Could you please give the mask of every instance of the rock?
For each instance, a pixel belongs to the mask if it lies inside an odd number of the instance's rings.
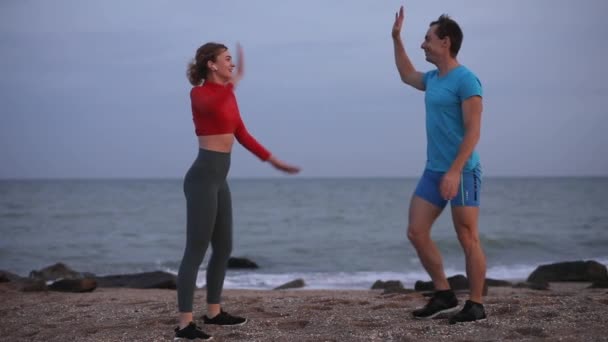
[[[608,280],[599,280],[594,282],[587,288],[608,288]]]
[[[92,292],[97,287],[97,283],[94,278],[84,278],[82,279],[62,279],[55,282],[48,286],[49,290],[64,292],[75,292],[79,293],[84,292]]]
[[[469,289],[469,282],[467,278],[463,275],[462,276],[461,274],[450,277],[447,279],[450,285],[450,288],[457,291],[458,290],[464,290]]]
[[[432,281],[423,281],[419,280],[415,282],[414,289],[417,291],[434,291],[434,285]]]
[[[535,290],[549,290],[549,284],[546,282],[541,282],[543,283],[538,282],[532,283],[534,282],[520,282],[512,286],[515,288],[527,288]]]
[[[22,279],[16,282],[17,286],[20,291],[27,292],[32,292],[47,291],[48,289],[45,281],[43,280],[37,280],[25,278],[22,278]]]
[[[18,281],[23,278],[13,273],[7,271],[1,270],[0,271],[0,283],[7,282],[13,282]]]
[[[305,283],[303,279],[297,279],[292,281],[291,281],[275,288],[273,289],[275,290],[279,290],[295,288],[301,288],[305,286]]]
[[[230,257],[228,261],[228,269],[256,269],[260,267],[254,262],[246,258]]]
[[[486,282],[487,286],[494,287],[512,287],[513,285],[511,282],[503,280],[494,279],[490,278],[486,278]]]
[[[22,277],[7,271],[0,271],[0,283],[5,282],[9,282],[12,287],[20,291],[27,292],[47,291],[47,286],[45,281],[41,279],[33,279]]]
[[[154,288],[159,289],[175,289],[177,288],[176,284],[177,280],[175,275],[166,272],[158,271],[148,272],[132,274],[117,275],[113,275],[98,277],[95,278],[98,287],[121,287],[145,289],[150,289]]]
[[[455,291],[469,289],[469,285],[468,280],[464,275],[459,274],[448,278],[447,279],[451,289]],[[417,291],[435,291],[434,285],[432,281],[416,281],[414,288]]]
[[[595,261],[575,261],[571,262],[563,262],[538,266],[536,270],[531,273],[526,282],[534,283],[538,283],[567,281],[590,282],[602,280],[608,280],[608,271],[606,266]]]
[[[469,283],[467,278],[463,275],[459,274],[448,278],[447,279],[451,289],[458,294],[464,292],[464,290],[469,290]],[[416,281],[414,289],[417,291],[424,291],[422,292],[431,291],[435,291],[434,285],[432,281],[424,282],[426,281]],[[488,292],[488,283],[485,281],[482,296],[486,296]]]
[[[384,295],[389,294],[408,294],[418,292],[412,289],[406,289],[402,287],[388,287],[386,288],[385,288],[382,294]]]
[[[403,289],[404,288],[402,282],[397,280],[390,280],[385,282],[381,280],[377,280],[372,286],[371,289],[386,289],[384,290],[391,288],[399,288]]]
[[[394,293],[403,294],[407,294],[412,293],[417,291],[410,289],[405,289],[401,281],[395,280],[381,281],[383,280],[378,280],[372,285],[371,289],[382,289],[384,290],[382,294],[396,294]]]
[[[56,264],[46,267],[38,271],[31,271],[29,277],[31,279],[49,281],[54,281],[60,279],[82,279],[86,277],[93,277],[95,275],[78,272],[73,270],[64,264],[62,263],[56,263]]]

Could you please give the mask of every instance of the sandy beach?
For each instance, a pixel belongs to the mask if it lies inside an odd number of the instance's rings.
[[[505,287],[491,287],[485,301],[488,320],[450,326],[445,318],[422,321],[410,319],[410,310],[425,304],[425,299],[420,293],[400,294],[383,294],[381,290],[266,290],[224,290],[224,308],[230,312],[248,317],[250,321],[244,326],[231,328],[203,326],[204,330],[213,335],[215,341],[498,341],[505,340],[528,341],[608,341],[608,291],[604,289],[587,289],[588,283],[551,283],[551,289],[546,291]],[[176,294],[175,290],[102,288],[89,293],[32,292],[19,292],[7,282],[0,285],[0,321],[0,341],[170,341],[176,324]],[[195,297],[195,306],[200,318],[205,301],[205,291],[197,290]],[[458,295],[462,303],[467,295]]]

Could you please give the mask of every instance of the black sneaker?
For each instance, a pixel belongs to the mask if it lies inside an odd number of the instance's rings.
[[[190,322],[188,326],[180,330],[178,326],[175,329],[175,334],[174,341],[193,340],[197,339],[204,340],[208,341],[213,339],[213,337],[207,334],[200,329],[194,322]]]
[[[444,314],[450,313],[454,312],[458,310],[458,301],[453,291],[440,291],[435,293],[426,305],[422,308],[413,311],[412,314],[414,318],[419,319],[431,319],[439,315]]]
[[[462,310],[456,314],[449,318],[449,324],[454,324],[462,322],[469,322],[486,319],[486,316],[484,308],[482,304],[467,300]]]
[[[219,314],[212,318],[208,318],[205,314],[203,317],[204,324],[212,324],[226,326],[237,326],[244,325],[248,320],[245,318],[237,316],[234,316],[222,310],[221,310]]]

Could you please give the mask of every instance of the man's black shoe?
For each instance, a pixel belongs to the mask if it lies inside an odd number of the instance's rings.
[[[419,319],[431,319],[439,315],[444,314],[450,313],[454,312],[458,310],[458,301],[455,295],[450,289],[446,291],[440,291],[436,292],[426,305],[422,308],[413,311],[412,314],[414,318]]]
[[[452,316],[449,320],[449,324],[454,324],[464,322],[469,322],[481,320],[487,319],[486,318],[484,307],[482,304],[467,300],[462,310],[456,314]]]

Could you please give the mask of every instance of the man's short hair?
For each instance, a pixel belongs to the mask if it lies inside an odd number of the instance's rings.
[[[461,29],[457,23],[447,15],[443,13],[437,20],[430,23],[430,26],[436,25],[435,33],[440,39],[444,39],[446,36],[450,38],[450,53],[452,57],[456,57],[459,51],[462,44],[463,38],[463,34]]]

